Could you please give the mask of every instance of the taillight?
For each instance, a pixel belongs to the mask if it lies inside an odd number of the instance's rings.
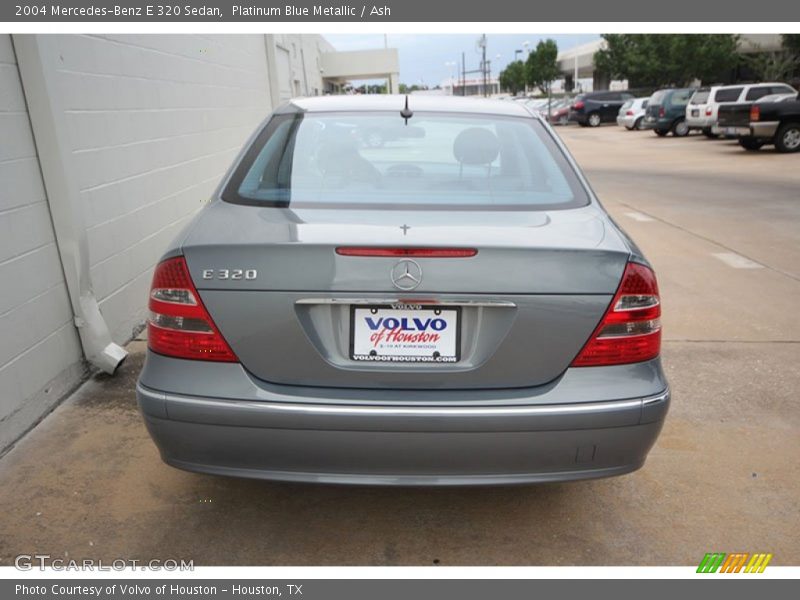
[[[583,101],[578,101],[573,104],[573,109],[576,110],[580,110],[584,108],[585,104]]]
[[[663,107],[659,107],[658,114],[659,118],[662,118],[666,116],[666,112],[664,107],[662,106]]]
[[[660,299],[655,275],[651,269],[641,264],[628,262],[619,287],[603,318],[584,347],[572,363],[572,367],[601,366],[634,363],[653,359],[659,355],[661,342]]]
[[[759,106],[755,104],[751,106],[750,111],[750,121],[759,121],[760,119],[760,108]]]
[[[706,107],[705,111],[705,115],[708,116],[712,116],[713,112],[713,111],[712,107],[708,106],[710,107]]]
[[[631,110],[627,110],[626,113],[627,116],[633,116],[634,114],[635,113]]]
[[[237,358],[217,328],[203,304],[192,281],[184,257],[176,257],[164,261],[157,265],[154,273],[149,301],[150,317],[148,323],[148,346],[153,352],[174,357],[199,360],[227,362],[238,362]]]
[[[471,248],[418,248],[396,247],[336,247],[336,253],[343,256],[366,257],[410,257],[433,258],[455,258],[472,257],[478,254],[477,249]]]

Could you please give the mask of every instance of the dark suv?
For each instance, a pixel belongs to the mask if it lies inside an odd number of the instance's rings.
[[[671,88],[656,91],[649,99],[643,123],[643,128],[653,129],[658,136],[662,137],[672,132],[674,136],[681,137],[688,135],[690,128],[686,121],[686,107],[697,88]]]
[[[628,92],[610,91],[601,91],[581,94],[576,97],[570,109],[569,120],[577,122],[582,126],[596,127],[605,122],[615,122],[619,110],[626,101],[636,96]]]

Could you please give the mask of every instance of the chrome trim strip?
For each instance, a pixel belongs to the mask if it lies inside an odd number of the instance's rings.
[[[442,306],[498,307],[515,308],[516,304],[510,301],[474,300],[465,300],[451,299],[443,301],[432,298],[420,298],[406,299],[394,297],[396,298],[306,298],[297,300],[295,304],[310,305],[364,305],[387,304],[418,304]]]
[[[269,403],[264,406],[270,409],[297,413],[314,414],[338,414],[383,416],[394,415],[428,417],[444,417],[463,416],[467,417],[490,416],[522,416],[573,413],[593,413],[638,408],[643,404],[641,399],[633,400],[590,403],[585,403],[574,405],[554,405],[515,407],[437,407],[419,408],[386,406],[378,407],[372,407],[317,405],[294,405]],[[262,403],[247,402],[249,406]],[[167,395],[168,401],[171,396]]]
[[[660,394],[653,396],[642,398],[642,402],[643,406],[648,406],[654,404],[660,403],[666,401],[670,399],[670,390],[668,389]]]
[[[476,407],[455,406],[451,407],[433,406],[417,407],[382,405],[378,406],[332,405],[232,400],[220,400],[157,392],[138,383],[137,391],[144,396],[164,401],[188,402],[209,406],[244,407],[270,411],[300,414],[334,414],[384,417],[393,415],[417,417],[445,417],[462,416],[466,417],[495,416],[527,416],[575,413],[593,414],[619,410],[641,408],[667,401],[670,396],[669,388],[658,395],[626,400],[589,402],[573,404],[555,404],[536,406]]]

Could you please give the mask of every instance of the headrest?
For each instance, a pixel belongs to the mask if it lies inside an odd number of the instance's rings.
[[[487,165],[493,162],[497,157],[499,153],[499,141],[496,135],[487,129],[477,127],[473,127],[464,130],[457,136],[454,142],[453,150],[455,157],[460,163],[468,165]]]

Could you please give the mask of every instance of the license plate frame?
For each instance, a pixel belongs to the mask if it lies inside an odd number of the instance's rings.
[[[350,306],[349,351],[349,359],[359,363],[394,364],[457,364],[461,359],[462,307],[450,305],[444,306],[433,304],[400,303],[396,304],[354,304]],[[437,312],[448,314],[448,319],[453,319],[455,332],[447,335],[454,343],[453,353],[444,355],[424,354],[372,354],[356,353],[356,342],[357,316],[362,311],[378,311],[375,316],[381,316],[393,315],[397,318],[414,318],[414,314],[423,319],[441,317]],[[429,318],[428,313],[432,313]]]

